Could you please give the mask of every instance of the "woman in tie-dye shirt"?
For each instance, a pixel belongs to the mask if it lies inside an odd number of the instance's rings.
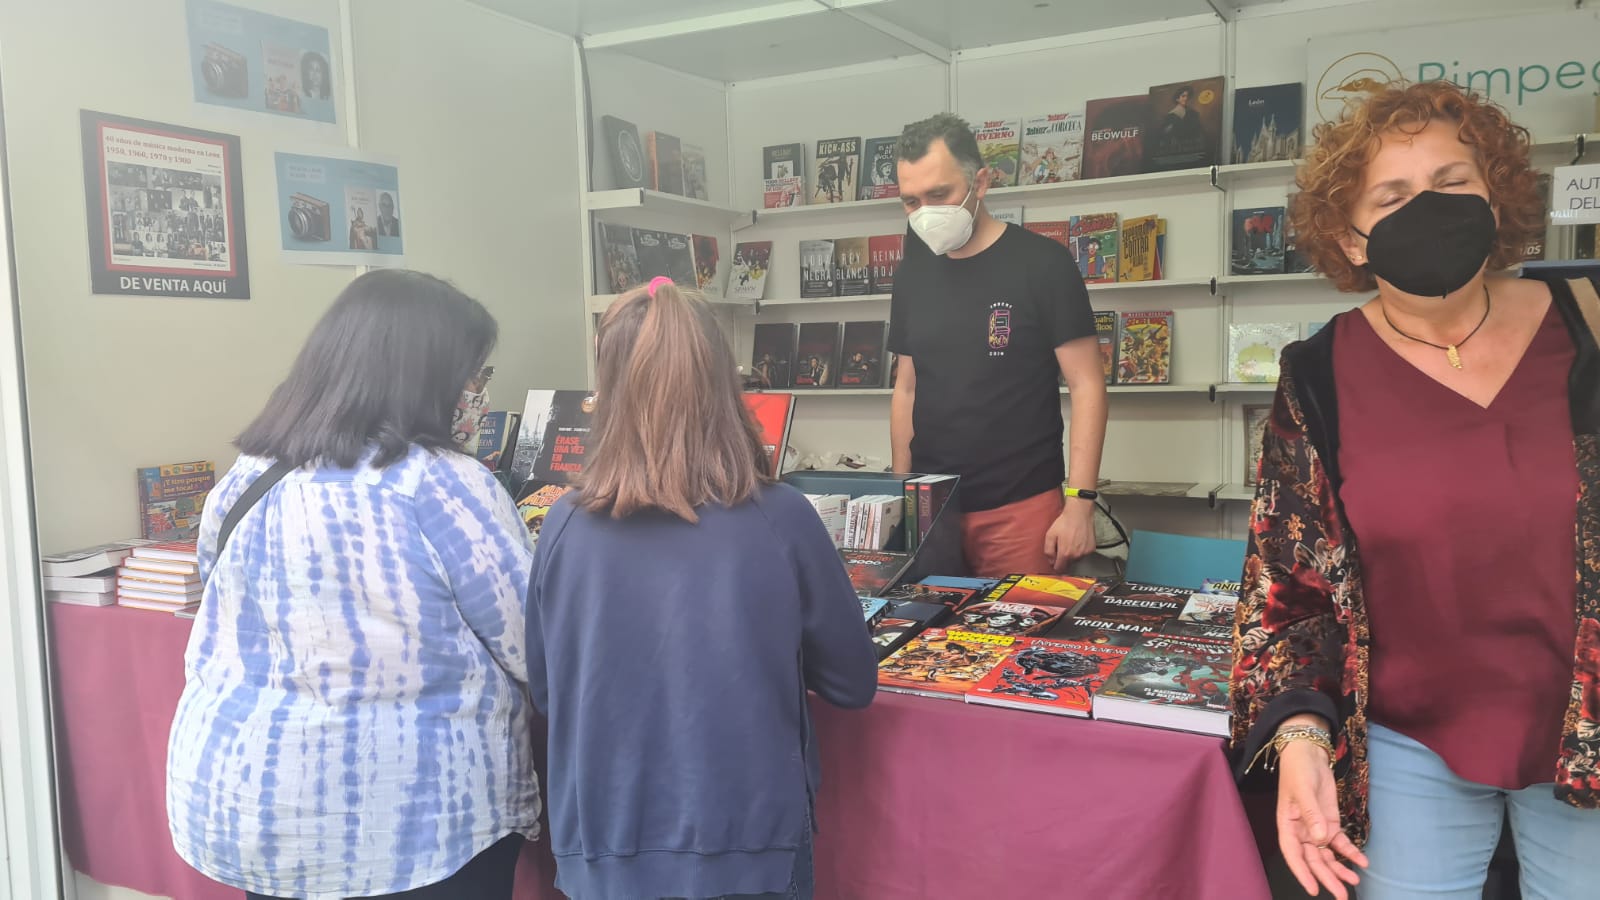
[[[238,441],[242,455],[208,498],[198,540],[205,589],[186,657],[186,684],[172,728],[168,764],[168,811],[173,843],[182,858],[213,879],[262,897],[333,898],[382,896],[508,898],[522,836],[536,836],[540,799],[530,753],[523,605],[533,556],[511,499],[482,464],[454,449],[449,430],[460,391],[483,365],[496,337],[496,322],[482,306],[443,281],[418,273],[383,269],[360,277],[347,288],[315,329],[286,379]],[[276,460],[296,466],[247,511],[218,554],[220,527],[244,490]]]

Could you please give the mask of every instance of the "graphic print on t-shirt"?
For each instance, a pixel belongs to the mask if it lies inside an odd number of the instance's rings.
[[[1012,333],[1012,304],[1004,302],[997,302],[990,305],[990,313],[988,319],[988,338],[989,356],[1005,356],[1005,350],[1009,347]]]

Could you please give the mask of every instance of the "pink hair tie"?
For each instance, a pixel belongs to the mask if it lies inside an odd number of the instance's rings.
[[[656,276],[649,282],[647,290],[651,299],[655,299],[658,287],[662,285],[671,285],[674,283],[671,278],[664,276]]]

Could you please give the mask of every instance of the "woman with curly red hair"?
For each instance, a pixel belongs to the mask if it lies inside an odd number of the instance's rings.
[[[1533,280],[1500,274],[1520,262],[1527,237],[1543,224],[1525,132],[1493,105],[1447,82],[1387,88],[1320,129],[1302,170],[1293,221],[1317,269],[1344,291],[1376,294],[1284,353],[1252,514],[1232,676],[1233,740],[1242,778],[1277,774],[1279,845],[1305,890],[1343,897],[1359,880],[1362,898],[1479,897],[1508,812],[1527,897],[1590,897],[1600,881],[1600,706],[1595,702],[1600,640],[1600,301],[1589,281]]]

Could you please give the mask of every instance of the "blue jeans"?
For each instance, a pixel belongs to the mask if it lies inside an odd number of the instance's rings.
[[[1524,900],[1569,900],[1600,895],[1600,811],[1575,809],[1555,799],[1550,783],[1511,791],[1459,779],[1439,756],[1415,740],[1373,723],[1369,728],[1370,796],[1371,832],[1365,850],[1371,866],[1360,875],[1359,900],[1479,900],[1508,809],[1521,873],[1521,893]]]

